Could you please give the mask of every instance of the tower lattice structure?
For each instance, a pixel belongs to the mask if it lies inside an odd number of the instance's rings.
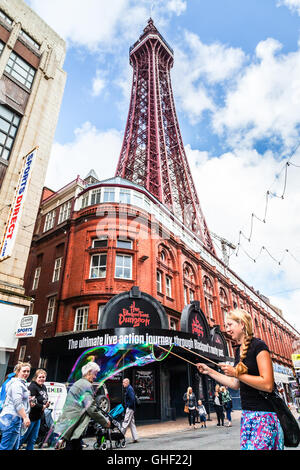
[[[129,111],[121,150],[116,175],[143,186],[164,205],[201,239],[206,248],[215,255],[214,247],[199,201],[184,148],[176,113],[171,83],[170,71],[173,65],[174,59],[173,51],[161,35],[150,18],[147,25],[139,39],[130,49],[130,63],[133,68],[133,79]]]

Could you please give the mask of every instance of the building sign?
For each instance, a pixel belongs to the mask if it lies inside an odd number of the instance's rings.
[[[199,340],[209,341],[209,327],[206,319],[204,314],[200,308],[200,305],[198,301],[195,301],[190,304],[186,306],[183,310],[181,318],[181,330],[191,333],[197,336]]]
[[[33,337],[35,336],[37,323],[38,315],[24,315],[26,316],[22,317],[18,324],[15,336],[18,338],[22,338]]]
[[[14,198],[10,210],[6,225],[6,229],[0,244],[0,261],[12,255],[13,249],[20,224],[20,222],[28,188],[33,165],[36,158],[37,148],[35,148],[32,152],[27,155],[24,159],[23,165],[18,183],[15,192]]]
[[[219,328],[219,326],[216,326],[211,329],[211,345],[219,349],[222,349],[223,353],[224,356],[228,356],[228,350],[227,343],[224,337]]]
[[[295,369],[300,369],[300,354],[292,354],[292,359],[293,365]]]
[[[115,296],[106,304],[102,314],[101,324],[101,328],[168,328],[167,316],[163,307],[156,299],[149,295],[140,291],[138,287],[133,287],[131,291],[125,292]]]

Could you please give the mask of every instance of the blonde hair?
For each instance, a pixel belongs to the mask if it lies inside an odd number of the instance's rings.
[[[26,362],[20,362],[14,367],[14,371],[16,375],[18,375],[22,368],[25,367],[29,367],[31,370],[31,364]]]
[[[190,395],[192,392],[192,388],[190,385],[187,389],[187,395]]]
[[[245,336],[243,344],[241,346],[240,361],[235,368],[237,377],[248,372],[248,368],[243,362],[247,354],[249,346],[253,337],[253,325],[251,315],[246,311],[238,308],[231,311],[227,314],[226,318],[237,322],[238,323],[243,325],[243,331]]]
[[[38,375],[43,374],[47,377],[47,374],[45,370],[43,369],[37,369],[32,379],[32,381],[36,381],[36,380],[38,376]]]

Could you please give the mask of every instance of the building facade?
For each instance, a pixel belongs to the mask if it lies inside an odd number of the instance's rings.
[[[267,300],[245,282],[216,256],[212,241],[195,193],[183,148],[172,97],[169,74],[172,52],[150,20],[140,39],[130,50],[132,65],[142,62],[148,73],[140,77],[134,68],[133,91],[123,144],[115,177],[101,182],[93,170],[85,179],[79,178],[55,193],[45,188],[40,206],[25,274],[25,293],[33,299],[28,312],[39,315],[36,338],[22,340],[12,363],[18,359],[30,359],[34,368],[46,366],[50,380],[66,381],[79,355],[92,346],[119,344],[136,346],[153,343],[155,347],[173,345],[174,349],[164,361],[126,370],[136,388],[140,387],[144,402],[137,417],[164,419],[183,412],[183,395],[188,385],[192,385],[198,398],[202,399],[210,411],[212,405],[214,381],[199,374],[193,365],[201,359],[214,362],[214,368],[222,361],[233,361],[233,345],[225,330],[225,313],[236,307],[245,308],[252,316],[256,335],[268,343],[278,380],[292,375],[292,343],[299,339],[299,334]],[[108,379],[109,392],[113,400],[120,400],[122,377],[121,373]],[[161,77],[156,68],[158,62],[163,64]],[[238,406],[238,396],[234,396],[235,405]],[[153,118],[161,121],[153,126]],[[184,175],[179,167],[186,167]]]
[[[15,349],[17,341],[15,337],[16,321],[21,318],[30,304],[30,300],[24,290],[24,274],[32,236],[44,183],[52,143],[54,136],[66,78],[63,66],[65,55],[65,42],[22,0],[0,0],[0,243],[1,247],[0,266],[0,340],[0,378],[5,371],[9,354]],[[12,231],[14,243],[7,249],[7,241],[12,239]]]

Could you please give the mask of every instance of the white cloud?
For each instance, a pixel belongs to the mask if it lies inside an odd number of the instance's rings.
[[[280,0],[277,2],[277,6],[286,6],[292,10],[292,11],[296,11],[300,16],[300,0]]]
[[[178,16],[180,15],[186,10],[187,6],[187,2],[183,0],[169,0],[167,4],[167,8],[172,12],[173,12]]]
[[[231,78],[240,70],[245,59],[245,55],[241,49],[228,47],[220,43],[215,43],[208,45],[204,44],[196,34],[186,31],[183,38],[184,49],[180,46],[175,49],[175,59],[174,70],[172,74],[175,94],[180,106],[187,114],[191,122],[195,123],[200,120],[204,111],[208,110],[213,112],[217,111],[214,94],[213,86],[217,83],[222,83]]]
[[[57,190],[77,177],[78,175],[83,178],[87,175],[90,170],[94,168],[100,180],[114,176],[121,147],[123,134],[113,129],[102,131],[97,130],[90,122],[86,122],[79,128],[74,131],[74,141],[65,144],[61,144],[56,141],[53,145],[46,178],[45,185],[53,190]]]
[[[92,93],[91,91],[92,96],[96,97],[99,96],[104,89],[106,85],[106,81],[105,77],[106,73],[103,71],[98,69],[96,72],[96,76],[93,78],[92,83]]]
[[[237,245],[240,229],[248,237],[250,233],[251,213],[263,220],[265,208],[266,191],[270,189],[280,197],[284,187],[284,164],[277,161],[276,156],[269,152],[261,155],[252,149],[225,153],[218,158],[192,148],[188,144],[186,151],[204,215],[210,230],[222,236]],[[234,253],[230,260],[230,267],[246,283],[270,298],[274,305],[283,310],[286,318],[292,325],[297,324],[300,328],[298,310],[300,291],[295,291],[292,296],[289,292],[277,296],[272,295],[286,290],[300,288],[300,245],[299,241],[300,225],[299,215],[300,205],[299,168],[289,166],[285,199],[273,198],[269,201],[266,224],[254,219],[253,231],[250,243],[242,237],[238,257]],[[274,258],[279,261],[284,256],[281,265],[275,262],[264,249],[255,264],[246,254],[255,259],[264,245]],[[222,258],[220,243],[214,240],[218,256]],[[300,151],[293,159],[294,163],[300,165]],[[289,249],[289,253],[285,252],[284,249]]]
[[[220,134],[226,133],[231,145],[252,145],[257,139],[283,139],[286,148],[294,145],[300,118],[300,50],[286,54],[280,53],[281,45],[278,41],[270,38],[259,43],[256,49],[256,59],[249,66],[245,67],[242,73],[237,77],[235,86],[227,90],[224,107],[220,107],[215,113],[213,120],[215,130]]]

